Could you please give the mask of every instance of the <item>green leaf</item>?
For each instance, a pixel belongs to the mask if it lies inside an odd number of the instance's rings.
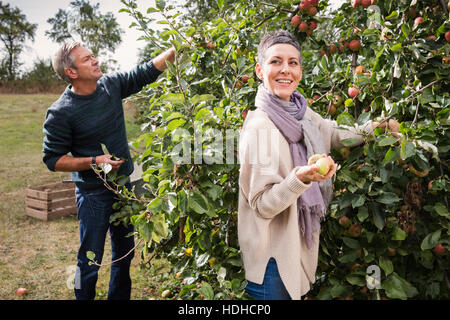
[[[364,195],[360,194],[352,199],[352,207],[355,208],[362,206],[365,202],[366,198]]]
[[[202,282],[201,286],[202,287],[197,290],[198,294],[203,295],[205,300],[210,300],[214,299],[214,292],[210,284],[206,282]]]
[[[391,240],[397,240],[402,241],[406,239],[407,235],[407,233],[405,231],[398,227],[396,227],[393,232]]]
[[[357,216],[360,222],[363,222],[369,215],[367,207],[359,207]]]
[[[201,102],[208,102],[216,99],[216,97],[215,96],[211,94],[207,94],[199,95],[195,94],[190,100],[190,102],[194,105],[196,105]]]
[[[96,255],[95,254],[95,253],[91,251],[87,251],[86,255],[88,259],[92,261],[94,260]]]
[[[421,244],[421,249],[423,250],[427,250],[431,249],[436,246],[439,242],[441,235],[441,230],[437,230],[437,231],[431,233],[426,236],[423,240]]]
[[[161,100],[164,101],[172,103],[180,103],[180,104],[184,102],[184,95],[180,93],[169,93],[162,97],[161,96]]]
[[[343,237],[343,242],[349,247],[353,249],[357,249],[361,248],[359,241],[351,238],[345,237]]]
[[[336,120],[339,125],[342,125],[353,126],[355,122],[353,116],[351,115],[347,112],[344,112],[340,113]]]
[[[394,137],[385,137],[378,141],[377,145],[381,147],[391,145],[398,141],[398,139]]]
[[[376,197],[376,201],[387,205],[392,204],[401,200],[395,193],[389,192],[384,192],[382,195],[377,198]]]
[[[379,265],[384,271],[386,275],[387,276],[392,273],[394,269],[392,261],[384,257],[380,257],[379,260]]]
[[[187,122],[186,121],[185,119],[178,119],[176,120],[172,120],[167,126],[167,130],[170,132],[174,131],[174,130],[183,125]]]
[[[366,282],[364,277],[360,275],[349,274],[351,275],[347,275],[346,277],[347,283],[348,281],[351,285],[358,286],[362,287],[366,285]]]
[[[448,218],[450,218],[449,214],[448,209],[445,205],[439,202],[434,206],[434,210],[441,216]]]
[[[189,195],[188,201],[189,207],[197,213],[202,214],[207,212],[208,210],[208,203],[204,196],[198,193],[194,193],[191,195]]]
[[[415,155],[416,151],[415,144],[405,139],[402,142],[400,150],[400,155],[402,159],[403,160],[404,160],[414,155]]]
[[[359,139],[357,138],[349,138],[347,139],[342,139],[341,142],[344,146],[347,146],[345,147],[356,145],[354,144],[358,143]]]
[[[377,228],[381,231],[384,228],[385,224],[385,220],[382,214],[377,210],[376,209],[373,213],[373,222]]]
[[[393,148],[391,147],[386,153],[384,158],[382,162],[383,167],[384,166],[389,163],[396,161],[397,158],[398,160],[399,154],[399,148]]]
[[[401,51],[402,49],[402,45],[400,41],[399,43],[397,43],[392,46],[391,46],[390,50],[396,52]]]
[[[382,289],[384,289],[388,297],[394,299],[399,299],[406,300],[407,298],[411,298],[418,294],[418,290],[407,281],[399,276],[396,272],[391,273],[386,280],[382,282]]]
[[[217,4],[220,10],[223,8],[224,0],[217,0]]]

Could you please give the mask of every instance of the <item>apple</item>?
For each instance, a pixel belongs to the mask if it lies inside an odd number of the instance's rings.
[[[447,31],[445,34],[445,38],[447,42],[450,42],[450,31]]]
[[[318,11],[316,7],[310,7],[308,10],[308,15],[311,16],[312,16],[316,15]]]
[[[359,93],[359,90],[357,88],[353,87],[349,87],[348,90],[348,94],[351,98],[355,98]]]
[[[28,293],[28,292],[26,288],[21,288],[23,287],[19,288],[18,288],[16,292],[17,295],[22,296]]]
[[[298,27],[299,31],[304,32],[306,32],[308,28],[308,24],[307,23],[303,21],[303,23],[302,21]]]
[[[238,81],[235,86],[235,87],[239,89],[240,88],[241,88],[243,84],[242,83],[241,81]]]
[[[243,83],[247,83],[249,78],[251,78],[247,75],[243,75],[242,78],[241,77]]]
[[[358,225],[354,224],[352,224],[347,231],[351,237],[355,237],[356,238],[360,236],[362,229],[362,227]]]
[[[357,6],[361,5],[361,0],[351,0],[351,4],[353,8],[357,7]]]
[[[206,45],[206,47],[212,50],[214,50],[215,46],[212,42],[208,42]]]
[[[309,25],[309,29],[311,30],[315,30],[317,27],[317,23],[315,21],[311,21]]]
[[[339,50],[343,53],[345,50],[345,46],[342,44],[339,45]]]
[[[299,5],[300,10],[304,12],[307,12],[311,6],[310,2],[308,1],[303,0]]]
[[[169,289],[166,289],[168,290],[164,290],[161,294],[162,299],[163,298],[167,298],[169,297],[171,293]]]
[[[329,53],[332,54],[336,53],[337,52],[337,48],[335,44],[330,44],[329,49]]]
[[[343,217],[339,218],[339,223],[342,227],[347,228],[350,226],[351,222],[351,220],[346,216],[341,216]]]
[[[417,16],[417,12],[415,8],[410,8],[408,11],[408,18],[409,16],[412,20],[413,19]]]
[[[396,254],[396,250],[393,248],[388,247],[387,250],[387,254],[390,256],[395,256]]]
[[[314,164],[321,158],[326,157],[326,155],[322,154],[315,154],[311,156],[308,160],[308,164],[309,166]]]
[[[319,2],[319,0],[311,0],[309,1],[311,5],[312,6],[317,6]]]
[[[360,51],[359,50],[361,46],[361,44],[359,40],[352,40],[349,44],[349,48],[354,52]]]
[[[293,16],[291,20],[291,25],[295,28],[301,23],[301,19],[300,17],[296,15],[297,16]]]
[[[438,243],[434,248],[435,249],[433,249],[436,254],[440,256],[444,256],[445,254],[445,248],[441,245],[443,244]]]
[[[424,21],[425,20],[421,17],[417,17],[414,21],[414,27],[418,26],[418,25]]]
[[[348,147],[344,147],[339,149],[338,150],[338,151],[340,155],[343,159],[347,159],[350,154],[350,149]]]
[[[356,67],[355,70],[355,74],[360,74],[364,73],[365,69],[365,67],[361,65],[360,65]]]
[[[371,0],[371,5],[376,5],[377,4],[377,0]]]
[[[336,105],[332,104],[328,106],[327,107],[327,111],[330,115],[334,115],[336,112]]]
[[[338,107],[342,104],[343,100],[341,96],[337,94],[336,94],[333,96],[334,100],[333,98],[333,103],[334,103],[336,107]]]
[[[371,0],[362,0],[361,3],[361,5],[365,8],[369,7],[371,4]]]

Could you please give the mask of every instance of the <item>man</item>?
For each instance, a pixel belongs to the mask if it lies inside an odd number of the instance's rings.
[[[76,299],[94,299],[99,266],[90,265],[86,253],[90,251],[94,252],[96,262],[101,263],[107,230],[111,234],[112,260],[127,256],[112,264],[109,286],[108,299],[130,299],[131,285],[129,270],[134,251],[133,227],[121,225],[116,226],[109,223],[109,217],[113,213],[114,193],[109,191],[91,168],[92,164],[110,164],[119,175],[130,175],[133,171],[133,165],[129,150],[126,134],[122,99],[140,91],[144,86],[155,81],[160,74],[167,68],[166,60],[173,62],[175,58],[175,50],[171,48],[157,56],[153,60],[126,73],[117,73],[103,77],[98,61],[89,50],[77,42],[64,43],[56,53],[52,62],[55,72],[69,84],[58,100],[48,109],[43,127],[45,135],[43,146],[43,161],[51,171],[71,172],[72,178],[76,185],[76,195],[78,210],[77,217],[79,221],[80,243],[77,259],[75,293]],[[112,160],[110,155],[105,155],[100,144],[105,144],[110,153],[125,160]]]

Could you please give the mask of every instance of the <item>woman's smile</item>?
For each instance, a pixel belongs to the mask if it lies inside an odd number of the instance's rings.
[[[290,44],[280,43],[269,47],[266,51],[266,56],[262,65],[258,64],[256,66],[256,72],[258,76],[264,83],[265,88],[272,93],[284,100],[289,101],[291,95],[297,88],[302,76],[302,71],[300,61],[300,52],[293,46]]]

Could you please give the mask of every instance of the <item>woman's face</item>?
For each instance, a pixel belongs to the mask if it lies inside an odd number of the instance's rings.
[[[263,82],[266,89],[284,100],[289,101],[291,95],[297,88],[302,77],[302,71],[299,58],[300,55],[298,50],[292,44],[278,43],[266,49],[263,65],[257,64],[256,67],[256,74]]]

